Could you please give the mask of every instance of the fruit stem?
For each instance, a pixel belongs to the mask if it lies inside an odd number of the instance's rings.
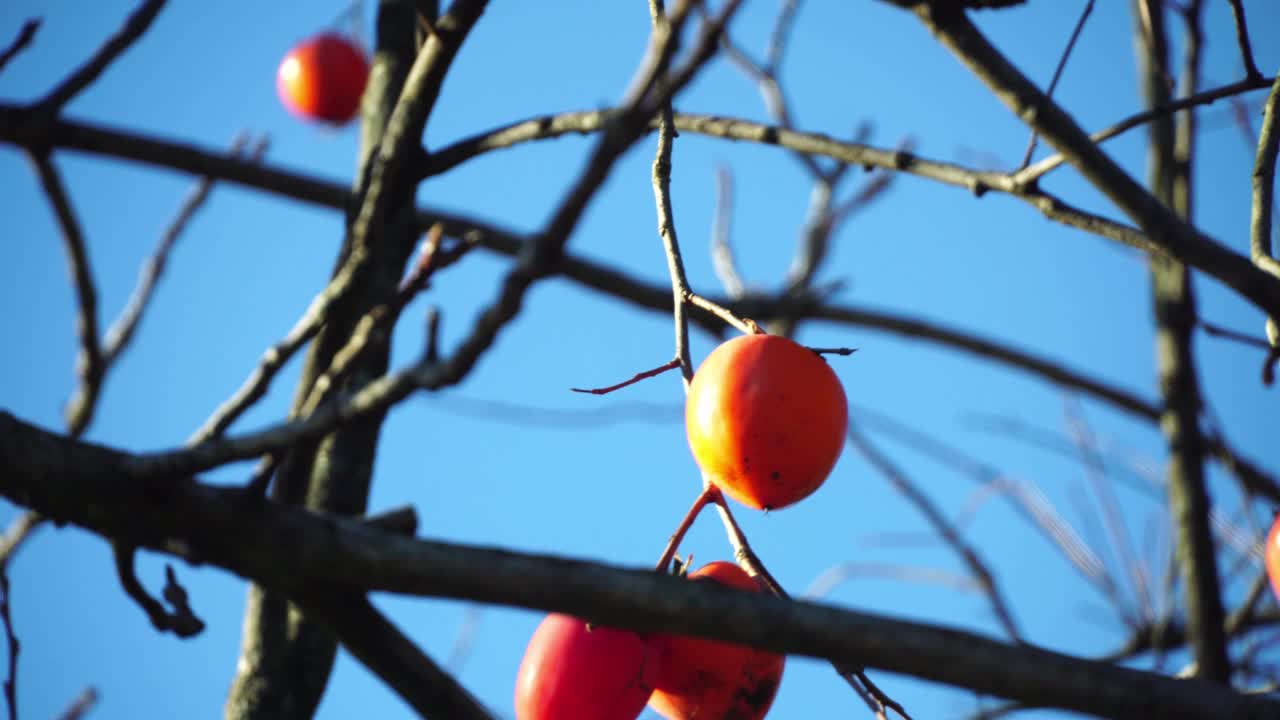
[[[657,572],[666,573],[680,543],[696,518],[707,504],[714,502],[723,502],[723,498],[718,488],[714,485],[707,483],[696,499],[669,540],[655,568]]]
[[[722,494],[717,491],[711,501],[716,505],[734,550],[735,559],[739,565],[750,574],[764,582],[769,591],[776,596],[783,598],[789,598],[788,594],[764,566],[751,547]],[[704,480],[706,487],[715,488],[710,482]]]

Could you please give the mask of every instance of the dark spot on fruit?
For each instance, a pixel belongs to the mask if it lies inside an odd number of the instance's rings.
[[[770,473],[770,478],[775,481],[779,481],[781,477],[780,472],[775,470]]]
[[[777,682],[771,679],[762,679],[752,687],[739,689],[738,696],[750,707],[757,710],[771,702],[777,686]]]

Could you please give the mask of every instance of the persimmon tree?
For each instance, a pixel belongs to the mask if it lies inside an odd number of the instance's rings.
[[[484,718],[495,714],[369,599],[379,594],[452,599],[571,615],[616,628],[730,641],[771,653],[828,661],[831,678],[868,717],[911,717],[912,695],[877,681],[888,674],[916,677],[978,696],[977,717],[1049,707],[1108,717],[1280,718],[1273,634],[1277,618],[1262,563],[1263,537],[1280,499],[1275,453],[1259,458],[1234,443],[1235,422],[1266,425],[1269,418],[1217,418],[1201,338],[1246,349],[1211,366],[1260,396],[1270,392],[1279,351],[1280,273],[1271,244],[1280,80],[1258,66],[1244,2],[1228,2],[1233,33],[1208,34],[1204,0],[1132,2],[1140,112],[1116,115],[1094,134],[1054,92],[1095,7],[1081,1],[1079,18],[1037,62],[1052,61],[1052,77],[1032,77],[990,40],[985,26],[1039,9],[1020,0],[886,0],[868,4],[922,28],[1024,126],[1031,141],[1020,164],[997,168],[979,156],[963,162],[922,154],[911,127],[897,144],[875,144],[868,128],[831,135],[807,129],[783,70],[793,38],[804,4],[649,0],[646,47],[615,104],[591,111],[573,107],[440,141],[429,130],[451,72],[485,22],[486,0],[380,0],[354,180],[346,184],[273,165],[263,144],[240,142],[228,152],[193,147],[180,136],[104,127],[63,110],[147,34],[165,2],[145,0],[81,67],[33,103],[0,102],[0,141],[24,153],[58,223],[77,304],[76,382],[60,429],[0,411],[0,494],[24,510],[0,549],[0,613],[9,641],[8,706],[16,714],[18,649],[5,570],[34,527],[77,527],[109,542],[122,588],[158,631],[187,639],[206,629],[199,598],[183,588],[181,565],[168,568],[161,593],[139,579],[134,560],[141,551],[227,571],[249,583],[241,651],[225,708],[229,719],[313,716],[342,647],[423,717]],[[1066,434],[1003,418],[995,427],[1009,440],[1076,457],[1097,499],[1084,518],[1105,528],[1106,542],[1080,531],[1035,487],[967,449],[965,441],[922,432],[907,409],[891,418],[861,406],[854,386],[845,453],[898,494],[946,549],[959,571],[923,577],[901,560],[888,573],[900,580],[949,583],[981,596],[993,625],[960,629],[957,617],[901,619],[890,607],[867,613],[822,600],[820,591],[794,598],[776,577],[789,561],[751,543],[756,525],[690,466],[684,503],[662,522],[675,521],[693,503],[658,560],[664,570],[703,509],[717,514],[725,532],[724,552],[771,591],[757,594],[589,559],[591,548],[558,547],[556,555],[420,538],[414,509],[369,509],[382,432],[391,410],[466,382],[481,361],[503,362],[502,334],[527,320],[531,290],[555,279],[581,291],[580,303],[621,302],[623,323],[648,315],[670,318],[675,336],[644,358],[598,354],[574,368],[580,386],[635,378],[587,392],[621,397],[638,385],[662,383],[677,406],[694,375],[693,343],[761,330],[805,341],[809,327],[837,328],[846,357],[827,356],[841,377],[861,377],[857,364],[874,352],[862,333],[929,345],[1062,389],[1070,396]],[[1038,212],[1044,225],[1137,251],[1150,286],[1154,394],[1104,379],[1074,359],[964,329],[965,324],[847,302],[833,246],[857,214],[886,200],[936,189],[965,194],[991,227],[1006,213]],[[233,392],[180,447],[110,447],[84,438],[103,402],[103,389],[127,346],[154,341],[138,333],[175,241],[216,183],[341,213],[345,227],[330,279]],[[729,221],[753,211],[733,205],[733,175],[721,170],[710,261],[717,283],[690,281],[688,236],[702,232],[679,218],[683,192],[671,183],[688,138],[723,144],[723,153],[769,151],[794,159],[812,193],[792,263],[778,290],[760,290],[742,277],[757,247]],[[145,267],[136,292],[116,322],[103,332],[88,239],[56,159],[68,152],[176,171],[197,179],[197,189]],[[527,233],[505,228],[499,192],[489,218],[423,204],[418,195],[452,173],[567,134],[590,140],[545,218]],[[1005,551],[1030,536],[1044,548],[1036,567],[1081,575],[1124,632],[1121,646],[1086,656],[1040,646],[1021,609],[1054,601],[1009,585],[997,568]],[[1198,163],[1209,153],[1199,119],[1219,100],[1232,102],[1253,154],[1247,238],[1221,236],[1196,221]],[[1114,455],[1093,433],[1079,402],[1159,432],[1164,455],[1144,488],[1170,546],[1164,568],[1131,545],[1126,508],[1112,494]],[[592,205],[604,193],[643,194],[656,208],[655,265],[665,260],[666,281],[569,250]],[[416,301],[447,304],[434,287],[481,253],[501,259],[501,269],[458,338],[444,341],[434,309],[421,324]],[[731,69],[764,100],[764,121],[683,107],[682,98],[715,67]],[[977,483],[971,506],[955,508],[880,439]],[[250,429],[244,419],[291,361],[305,357],[287,414]],[[1020,528],[980,540],[967,527],[976,507],[992,496],[1007,502]],[[1225,328],[1201,314],[1196,291],[1222,292],[1254,326]],[[1209,46],[1238,58],[1242,76],[1224,84],[1206,84],[1202,65]],[[627,155],[651,153],[652,171],[644,186],[606,187]],[[773,12],[762,54],[734,33],[741,14]],[[1145,178],[1109,151],[1108,140],[1144,136]],[[41,35],[34,21],[18,29],[0,58],[5,73]],[[395,362],[392,340],[423,324],[414,361]],[[850,554],[817,540],[812,551],[834,566]],[[976,246],[958,275],[992,262]],[[235,484],[208,482],[208,473],[232,468]],[[824,578],[875,572],[855,562]],[[820,491],[784,513],[830,500]],[[1049,256],[1027,276],[1056,272]],[[1078,293],[1106,292],[1080,277]],[[961,223],[938,216],[947,233]]]

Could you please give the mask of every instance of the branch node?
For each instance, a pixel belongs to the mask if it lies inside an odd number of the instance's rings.
[[[181,638],[193,637],[203,631],[205,625],[190,608],[186,591],[177,581],[171,565],[166,564],[166,584],[162,592],[163,597],[174,610],[169,611],[145,590],[136,576],[134,562],[137,546],[117,541],[112,545],[117,573],[124,590],[142,609],[148,616],[153,626],[160,632],[170,632]]]

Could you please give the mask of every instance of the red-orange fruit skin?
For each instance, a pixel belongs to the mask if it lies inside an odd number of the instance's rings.
[[[696,463],[721,490],[745,505],[757,509],[781,509],[814,493],[827,478],[843,450],[848,420],[847,400],[841,382],[821,355],[780,335],[756,334],[737,337],[718,346],[699,367],[690,386],[686,406],[686,432]]]
[[[648,706],[668,720],[761,720],[770,709],[784,670],[785,656],[735,644],[677,635],[662,635],[654,639],[662,653],[655,687]],[[689,579],[718,582],[742,590],[761,592],[760,584],[738,566],[728,562],[719,561],[709,564],[689,575]]]
[[[282,102],[293,114],[306,120],[342,125],[353,119],[358,112],[362,96],[368,79],[369,67],[363,52],[347,38],[335,33],[324,33],[303,41],[289,51],[279,67],[277,74],[277,89]]]
[[[654,686],[660,661],[658,648],[650,641],[631,631],[588,625],[583,620],[562,614],[549,614],[531,637],[517,675],[515,698],[516,720],[634,720],[642,712]]]
[[[1264,557],[1265,565],[1271,586],[1277,597],[1280,601],[1280,515],[1278,515],[1268,534],[1264,551]]]

